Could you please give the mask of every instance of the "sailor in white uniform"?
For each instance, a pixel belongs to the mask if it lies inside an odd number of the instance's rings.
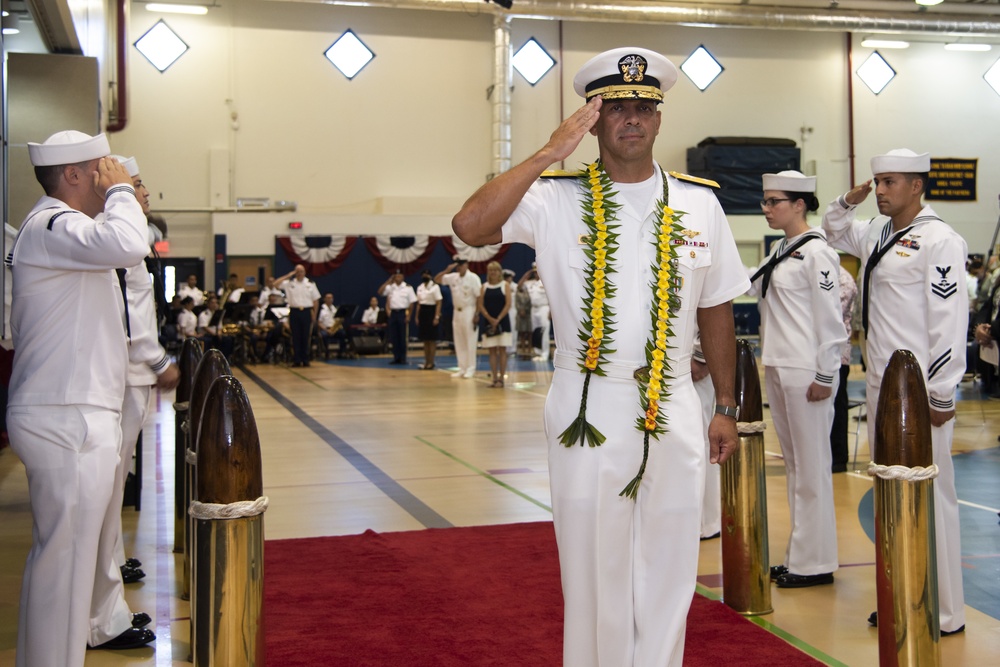
[[[833,573],[838,567],[836,525],[831,471],[832,453],[828,443],[834,412],[833,396],[839,383],[840,351],[847,338],[841,317],[838,281],[839,259],[821,231],[810,228],[805,216],[820,207],[815,195],[816,179],[792,170],[763,175],[762,209],[770,228],[786,234],[752,277],[752,294],[759,296],[762,354],[768,400],[786,471],[791,529],[783,563],[771,568],[771,577],[779,587],[803,587],[833,583]]]
[[[575,90],[589,102],[561,124],[547,144],[528,160],[490,181],[469,199],[452,222],[457,235],[471,245],[519,241],[535,247],[538,270],[549,294],[556,339],[555,369],[544,410],[553,508],[564,596],[564,664],[568,667],[664,667],[682,664],[686,616],[694,590],[699,549],[699,522],[704,474],[704,425],[690,373],[692,341],[698,322],[716,391],[717,411],[709,427],[713,464],[726,459],[738,445],[734,391],[735,341],[731,301],[749,286],[725,217],[712,189],[664,173],[652,160],[652,147],[660,126],[659,101],[678,76],[676,69],[663,55],[630,46],[601,54],[584,65],[574,79]],[[636,474],[644,459],[643,408],[639,387],[653,384],[646,349],[657,344],[651,304],[675,295],[667,341],[669,397],[663,404],[668,423],[666,433],[650,439],[644,473]],[[599,364],[603,375],[582,370],[590,342],[582,342],[581,328],[593,318],[580,305],[604,298],[613,314],[613,339]],[[571,155],[587,132],[597,135],[601,158],[578,179],[538,180],[544,169]],[[606,437],[598,446],[564,445],[561,436],[584,406],[586,421]],[[598,245],[604,240],[585,218],[596,202],[595,189],[610,206],[613,253]],[[676,211],[684,211],[670,238],[677,258],[656,264],[656,234]],[[608,251],[614,292],[598,298],[599,261]],[[591,169],[601,172],[596,186],[585,182]],[[640,480],[634,500],[625,490]],[[657,273],[665,273],[665,288],[658,287]],[[667,194],[667,212],[657,205]]]
[[[125,483],[130,470],[136,444],[149,410],[153,385],[167,391],[175,388],[180,378],[179,370],[158,341],[154,288],[145,259],[134,266],[118,270],[119,279],[124,278],[125,295],[127,300],[129,365],[126,383],[125,397],[122,407],[122,442],[115,489],[104,531],[110,531],[110,541],[102,534],[101,557],[108,546],[113,547],[112,556],[122,572],[126,584],[144,577],[138,559],[126,558],[121,526],[121,508]],[[144,215],[149,214],[149,193],[142,181],[136,159],[115,156],[128,172]],[[147,241],[151,249],[158,238],[159,229],[147,223]],[[100,616],[91,620],[94,627],[106,624],[110,619]]]
[[[940,472],[934,483],[934,500],[941,634],[948,635],[964,630],[965,618],[961,566],[960,526],[951,450],[955,421],[955,390],[965,371],[968,299],[962,280],[968,244],[928,206],[920,201],[928,183],[931,156],[904,149],[897,149],[871,159],[879,217],[856,221],[854,211],[873,191],[870,179],[828,205],[822,223],[832,246],[861,258],[864,269],[861,295],[863,324],[866,330],[868,359],[866,379],[869,442],[873,442],[878,393],[884,370],[894,350],[909,350],[920,362],[929,395],[933,460]]]
[[[98,542],[112,497],[121,441],[120,413],[124,397],[128,358],[122,301],[114,268],[138,264],[148,252],[146,221],[126,169],[110,155],[107,138],[68,130],[54,135],[41,144],[28,143],[29,156],[45,192],[24,221],[9,257],[13,278],[11,322],[15,352],[7,420],[12,447],[26,467],[33,518],[33,542],[26,563],[22,587],[16,667],[82,667],[87,645],[109,648],[144,644],[155,638],[147,629],[132,628],[132,616],[124,601],[120,569],[113,563],[98,571]],[[113,605],[111,629],[91,628],[88,619]],[[93,219],[103,212],[103,221]]]
[[[451,376],[457,378],[474,378],[477,364],[477,335],[476,306],[481,289],[481,280],[479,276],[468,270],[468,263],[466,259],[456,257],[455,261],[435,276],[435,282],[450,288],[453,307],[452,324],[453,341],[457,360],[457,370]]]

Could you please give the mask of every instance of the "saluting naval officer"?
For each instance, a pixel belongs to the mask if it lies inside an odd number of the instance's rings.
[[[180,378],[179,370],[159,342],[154,291],[146,256],[141,262],[125,269],[118,269],[119,283],[125,290],[128,321],[127,329],[129,358],[125,397],[122,407],[122,442],[114,493],[101,543],[101,557],[105,555],[105,549],[109,546],[113,548],[112,556],[121,570],[124,583],[131,583],[145,576],[140,568],[141,562],[134,558],[126,558],[121,525],[121,506],[126,482],[138,438],[149,410],[153,385],[167,391],[176,388]],[[124,166],[129,175],[144,215],[150,214],[149,193],[142,180],[136,159],[113,155]],[[147,241],[150,250],[159,236],[159,229],[147,223]],[[92,626],[110,622],[107,617],[92,618]]]
[[[111,154],[105,134],[92,137],[74,130],[55,133],[42,144],[28,143],[29,156],[45,193],[25,219],[8,258],[14,279],[11,324],[15,352],[7,420],[11,445],[26,467],[33,518],[33,543],[26,562],[21,595],[16,667],[77,667],[83,665],[86,647],[117,648],[141,645],[155,639],[151,631],[132,627],[132,614],[124,602],[121,573],[112,559],[108,567],[98,568],[98,545],[113,493],[121,443],[120,414],[124,398],[128,359],[123,302],[114,268],[139,264],[148,252],[146,221],[126,169]],[[92,629],[88,619],[113,606],[112,623]]]
[[[816,178],[793,170],[764,175],[761,206],[769,227],[785,235],[752,277],[752,293],[759,297],[761,343],[767,395],[786,471],[791,529],[783,563],[772,567],[769,574],[779,587],[794,588],[833,583],[838,564],[836,526],[831,472],[832,458],[829,436],[834,416],[833,395],[839,382],[840,352],[847,336],[841,317],[839,290],[839,257],[827,243],[823,232],[809,227],[806,216],[820,207],[815,194]]]
[[[704,479],[703,420],[690,372],[692,341],[698,325],[719,405],[709,427],[713,464],[726,460],[738,446],[734,389],[736,351],[731,299],[745,292],[749,285],[723,212],[711,188],[663,172],[651,156],[662,118],[657,106],[678,77],[676,67],[660,53],[629,46],[605,52],[588,61],[574,77],[574,89],[588,101],[558,127],[538,153],[479,188],[452,221],[456,234],[469,245],[520,242],[535,247],[538,271],[549,295],[556,342],[555,367],[544,411],[549,457],[550,484],[564,598],[564,664],[568,667],[663,667],[682,664],[686,618],[695,585],[699,547],[699,521]],[[545,169],[570,155],[588,132],[598,137],[599,158],[573,179],[538,179]]]
[[[276,280],[276,286],[285,292],[289,311],[288,319],[293,353],[293,367],[308,367],[310,363],[310,345],[313,327],[316,323],[321,295],[315,283],[307,278],[305,266],[299,264],[292,271]]]
[[[469,270],[467,260],[456,256],[455,261],[435,276],[435,282],[450,287],[453,308],[452,321],[453,340],[457,362],[457,371],[451,375],[456,378],[474,378],[477,364],[477,321],[476,317],[477,303],[482,284],[479,276]]]
[[[866,393],[869,442],[873,442],[879,388],[886,365],[895,349],[912,351],[921,366],[929,396],[933,461],[940,469],[934,485],[935,529],[941,635],[949,635],[965,630],[964,595],[962,585],[960,527],[951,450],[955,421],[955,390],[965,371],[968,300],[963,278],[967,247],[966,241],[921,201],[929,179],[930,153],[917,154],[907,149],[895,149],[871,159],[879,217],[855,220],[855,208],[872,193],[872,180],[865,181],[831,203],[824,214],[823,227],[832,246],[859,257],[864,265],[861,291],[862,321],[867,339]],[[878,623],[874,613],[868,622]]]

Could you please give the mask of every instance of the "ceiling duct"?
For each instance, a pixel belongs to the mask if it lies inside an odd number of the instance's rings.
[[[524,18],[698,26],[840,32],[933,34],[961,36],[995,36],[1000,34],[1000,10],[988,9],[989,14],[972,14],[961,5],[950,5],[941,11],[920,11],[915,4],[904,2],[880,2],[870,3],[882,7],[899,5],[900,11],[852,9],[841,8],[835,0],[832,8],[756,6],[745,4],[730,5],[665,3],[633,0],[619,0],[608,2],[588,2],[568,0],[514,0],[510,11],[501,10],[493,5],[480,5],[484,12],[501,12],[512,18]],[[295,2],[362,7],[469,12],[476,4],[467,0],[270,0],[276,2]],[[945,13],[954,6],[956,13]]]

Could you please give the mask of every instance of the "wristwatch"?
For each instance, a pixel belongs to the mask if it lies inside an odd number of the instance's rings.
[[[715,414],[718,414],[733,418],[738,421],[739,417],[739,406],[735,407],[718,404],[716,404],[715,409]]]

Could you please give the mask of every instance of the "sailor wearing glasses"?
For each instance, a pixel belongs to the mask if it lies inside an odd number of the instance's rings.
[[[786,234],[752,277],[751,293],[759,296],[762,355],[767,395],[787,474],[787,489],[792,527],[783,563],[771,567],[771,577],[779,587],[797,588],[833,583],[833,573],[838,567],[836,529],[831,470],[832,454],[828,442],[834,414],[833,396],[839,383],[840,351],[848,336],[841,319],[838,283],[839,260],[836,252],[828,246],[823,232],[809,227],[805,215],[818,209],[815,177],[807,177],[796,171],[787,171],[763,175],[762,210],[770,228]]]

